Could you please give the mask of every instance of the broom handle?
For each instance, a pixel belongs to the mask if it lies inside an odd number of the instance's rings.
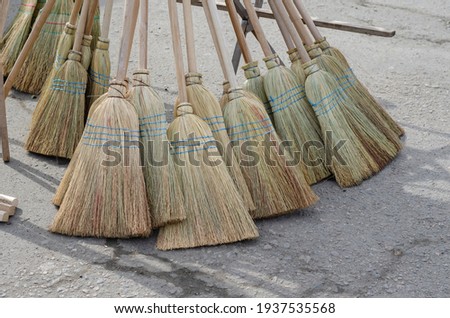
[[[275,19],[280,19],[281,23],[283,23],[288,31],[291,37],[294,42],[300,56],[301,60],[305,63],[311,60],[309,55],[304,47],[301,39],[297,31],[291,21],[288,12],[284,6],[281,0],[270,0],[273,6],[273,10],[277,11],[279,16]]]
[[[178,88],[179,100],[180,103],[184,103],[188,101],[184,73],[183,56],[182,52],[180,31],[176,5],[176,0],[169,0],[168,2],[170,23],[172,38],[172,43],[175,60],[176,75]]]
[[[91,0],[91,4],[90,4],[88,16],[84,32],[85,35],[91,35],[93,26],[94,24],[95,15],[98,5],[98,0]]]
[[[191,0],[182,0],[183,7],[183,11],[185,31],[187,56],[188,66],[188,71],[193,73],[197,72],[196,54],[195,49],[195,45],[194,32],[192,12],[191,4]]]
[[[1,3],[2,10],[0,14],[0,38],[2,38],[5,25],[7,20],[9,5],[9,0],[2,0]]]
[[[218,31],[221,27],[216,4],[215,0],[204,0],[205,10],[208,10],[210,14],[212,28],[210,27],[213,38],[215,37],[216,39],[215,43],[217,52],[220,60],[223,62],[221,63],[225,75],[225,79],[229,81],[231,90],[238,88],[238,83],[233,68],[231,61],[230,54],[229,56],[225,43],[225,39],[223,33]]]
[[[69,20],[69,24],[74,25],[72,26],[76,25],[79,12],[80,12],[80,9],[83,3],[83,0],[76,0],[73,7]]]
[[[131,50],[135,31],[139,8],[139,0],[127,0],[126,4],[126,8],[124,18],[124,23],[122,31],[121,45],[120,47],[118,69],[116,77],[117,81],[121,82],[125,81],[129,60],[131,54]]]
[[[224,79],[228,82],[228,78],[226,72],[226,68],[224,60],[221,54],[218,50],[217,48],[219,44],[218,43],[218,39],[216,35],[213,31],[215,29],[214,26],[212,19],[211,14],[208,8],[206,1],[203,4],[204,11],[211,34],[212,39],[217,52],[219,61],[224,75]]]
[[[246,41],[245,35],[242,29],[241,24],[239,20],[238,14],[234,3],[233,0],[226,0],[226,4],[232,24],[234,30],[244,59],[247,64],[252,62],[253,61],[250,50]]]
[[[139,37],[139,69],[147,69],[148,59],[148,16],[149,5],[148,0],[140,0],[140,14]]]
[[[254,7],[253,6],[251,0],[244,0],[244,5],[247,11],[249,18],[250,21],[254,29],[257,39],[259,42],[265,56],[268,56],[273,54],[269,44],[266,38],[258,17]]]
[[[24,62],[38,37],[40,32],[46,21],[51,12],[56,0],[47,0],[43,8],[41,13],[34,24],[30,34],[27,39],[8,77],[6,82],[3,87],[3,91],[4,97],[8,96],[10,90],[23,65]]]
[[[287,10],[291,20],[294,24],[295,27],[297,31],[300,35],[304,43],[309,46],[314,44],[314,39],[306,26],[303,22],[302,16],[300,14],[292,1],[293,0],[283,0],[284,5]]]
[[[81,50],[82,40],[84,32],[86,25],[86,20],[88,15],[90,3],[91,3],[91,0],[86,0],[83,5],[80,18],[77,26],[74,43],[73,47],[73,51],[80,52]]]
[[[296,45],[294,43],[287,26],[281,17],[277,6],[274,0],[269,0],[269,4],[272,10],[273,14],[281,33],[288,50],[290,50],[294,49]]]
[[[106,0],[105,5],[104,13],[103,18],[103,22],[101,30],[101,34],[103,38],[107,39],[109,36],[109,32],[112,14],[113,2],[113,0]]]
[[[319,41],[323,39],[323,37],[320,33],[311,16],[308,12],[302,0],[294,0],[295,4],[295,5],[300,13],[313,36],[316,41]]]

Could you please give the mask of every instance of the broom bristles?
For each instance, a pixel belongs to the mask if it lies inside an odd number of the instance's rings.
[[[260,70],[258,66],[258,61],[254,61],[247,64],[242,67],[243,68],[246,79],[243,84],[243,89],[248,91],[252,93],[259,98],[259,99],[265,107],[268,114],[273,122],[273,116],[269,102],[266,93],[264,89],[264,79],[261,75]]]
[[[91,51],[94,51],[97,46],[97,42],[100,37],[102,37],[101,30],[100,8],[98,4],[94,16],[94,21],[92,29],[91,34],[93,37],[91,44]]]
[[[68,187],[72,178],[74,169],[79,156],[80,147],[81,143],[78,144],[73,154],[69,164],[53,198],[52,203],[57,206],[61,205]],[[101,104],[107,97],[107,93],[105,93],[96,100],[91,109],[97,109]],[[92,111],[87,118],[91,118],[93,111]]]
[[[133,86],[130,90],[128,98],[138,114],[140,130],[140,140],[142,149],[143,169],[153,228],[158,228],[170,223],[178,222],[186,218],[181,191],[176,175],[173,171],[174,167],[172,158],[169,154],[167,135],[167,123],[164,103],[157,93],[150,87],[149,70],[139,70],[133,73]]]
[[[50,228],[52,232],[68,235],[114,238],[145,237],[149,236],[151,232],[151,224],[142,169],[140,165],[139,143],[139,126],[138,117],[133,107],[124,97],[125,93],[123,83],[112,83],[108,96],[101,104],[93,114],[85,129],[80,145],[79,155],[74,168],[73,175],[61,206]]]
[[[91,63],[89,71],[89,75],[87,93],[87,109],[88,111],[97,99],[102,95],[107,92],[109,86],[110,78],[111,66],[109,50],[109,39],[99,38],[97,42],[97,46],[92,55]]]
[[[195,114],[204,120],[209,126],[213,134],[215,140],[220,143],[221,147],[219,148],[223,158],[228,168],[230,174],[237,187],[248,210],[251,211],[255,209],[255,205],[236,159],[227,148],[230,143],[230,140],[227,134],[224,122],[222,110],[216,98],[202,83],[201,74],[197,73],[190,73],[186,75],[187,91],[188,101],[192,106]]]
[[[37,2],[36,0],[22,0],[19,10],[7,32],[0,36],[1,39],[0,44],[1,51],[0,56],[0,60],[3,67],[3,75],[7,76],[10,72],[26,41],[31,28],[31,24],[33,19],[33,15]]]
[[[58,0],[55,4],[35,43],[23,65],[19,74],[14,83],[14,88],[23,92],[36,95],[40,93],[43,85],[52,67],[54,61],[59,38],[62,33],[72,10],[73,4],[73,0]]]
[[[176,159],[175,166],[176,170],[184,196],[187,220],[177,223],[168,225],[160,229],[157,241],[157,249],[166,250],[223,244],[250,239],[258,237],[258,231],[246,208],[238,191],[215,145],[215,141],[207,124],[197,116],[192,114],[192,107],[184,102],[177,107],[177,116],[168,128],[168,135],[173,147],[173,152]],[[198,164],[194,164],[193,160],[196,160]],[[212,164],[204,161],[209,160]]]
[[[228,81],[224,81],[223,84],[223,90],[222,95],[219,101],[219,103],[223,114],[225,106],[227,105],[229,101],[229,97],[230,85]],[[244,96],[251,99],[255,99],[255,101],[260,102],[260,98],[251,92],[247,90],[243,89],[241,92]]]
[[[37,111],[32,120],[32,124],[25,147],[28,151],[51,156],[71,158],[74,151],[83,132],[84,125],[84,116],[85,94],[87,79],[87,72],[80,63],[81,57],[78,53],[73,51],[69,54],[69,58],[56,74],[51,86],[49,94],[44,94],[42,99],[39,100],[37,107],[42,108]]]
[[[83,35],[82,45],[81,48],[82,58],[81,63],[86,70],[88,70],[91,63],[92,54],[91,47],[91,43],[93,38],[92,35]]]
[[[374,122],[377,123],[377,127],[381,128],[386,127],[400,137],[404,135],[404,130],[388,113],[384,108],[372,95],[362,82],[358,80],[344,55],[336,48],[330,46],[326,39],[318,42],[319,47],[321,48],[324,54],[334,57],[341,67],[340,68],[341,72],[340,81],[341,85],[345,87],[349,86],[355,86],[357,96],[357,100],[361,101],[362,105],[359,109]],[[359,106],[360,102],[356,105]],[[366,106],[362,106],[366,104]]]
[[[234,90],[230,92],[229,101],[225,109],[224,117],[235,155],[241,164],[241,168],[257,208],[251,215],[255,218],[267,218],[285,214],[295,210],[308,207],[317,201],[317,197],[305,180],[303,175],[299,169],[288,164],[291,159],[288,154],[282,155],[280,147],[281,143],[261,102],[254,99],[245,97],[242,90]],[[245,154],[242,148],[249,143],[255,143],[251,148],[252,156],[248,156],[249,149],[245,148]]]
[[[306,76],[300,56],[297,48],[293,48],[295,49],[292,49],[287,52],[289,56],[291,63],[291,69],[297,77],[300,83],[304,85],[304,84],[306,80]]]
[[[294,73],[286,67],[280,65],[277,60],[278,56],[275,54],[264,58],[268,70],[264,78],[264,88],[269,99],[274,119],[274,125],[280,138],[284,141],[292,142],[291,146],[289,150],[292,156],[300,159],[298,168],[302,171],[308,184],[314,184],[330,176],[330,172],[325,163],[325,147],[319,147],[323,144],[320,126],[314,112],[307,100],[303,83],[299,83]],[[315,146],[309,147],[312,142]]]

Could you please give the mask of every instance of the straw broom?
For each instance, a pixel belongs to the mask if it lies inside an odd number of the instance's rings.
[[[25,147],[28,151],[51,156],[55,156],[67,158],[71,158],[76,146],[80,139],[83,132],[84,124],[85,92],[87,80],[87,73],[81,62],[81,43],[87,17],[90,0],[86,0],[82,10],[82,15],[78,23],[73,50],[69,54],[68,60],[64,64],[56,73],[48,92],[44,94],[38,105],[40,107],[33,114],[32,123],[27,141]]]
[[[244,72],[246,79],[243,85],[244,90],[250,91],[254,94],[259,98],[266,108],[267,112],[273,121],[271,107],[265,92],[264,87],[263,78],[261,75],[260,70],[258,66],[258,62],[252,58],[251,53],[246,41],[245,36],[240,24],[237,11],[233,0],[226,0],[226,3],[232,25],[236,35],[245,63],[245,64],[242,68]]]
[[[59,38],[62,33],[73,6],[73,0],[57,0],[52,12],[46,22],[33,48],[23,66],[19,75],[14,84],[14,88],[23,92],[36,95],[40,93],[43,85],[52,67],[56,53]]]
[[[365,146],[377,162],[380,170],[392,161],[398,154],[402,146],[398,137],[375,112],[370,112],[367,107],[359,97],[359,90],[357,86],[349,85],[344,87],[340,87],[345,91],[345,95],[349,100],[348,110],[354,112],[353,116],[357,117],[360,123],[364,127],[364,131],[369,137],[364,137],[364,133],[360,135]],[[340,66],[332,57],[321,54],[321,50],[317,46],[313,45],[313,40],[308,30],[301,20],[301,16],[295,8],[294,4],[289,1],[285,1],[290,15],[294,22],[296,28],[303,40],[307,45],[307,49],[309,54],[312,58],[317,60],[317,65],[324,70],[338,77],[340,74]],[[360,131],[356,127],[355,132]]]
[[[2,36],[0,44],[0,61],[3,67],[3,75],[7,76],[10,72],[27,38],[30,31],[33,15],[36,6],[37,0],[22,0],[19,10],[11,25],[5,34],[1,33]]]
[[[117,79],[111,83],[111,87],[106,98],[93,114],[85,129],[80,146],[78,158],[70,183],[61,206],[50,228],[52,232],[70,235],[116,238],[139,237],[147,237],[151,231],[151,224],[142,169],[140,165],[139,142],[139,126],[138,117],[133,107],[124,97],[125,93],[123,83],[126,75],[138,10],[139,1],[127,0],[126,5]],[[119,160],[111,164],[111,154]]]
[[[157,249],[165,250],[222,244],[251,239],[258,237],[258,231],[236,187],[218,150],[210,129],[207,123],[193,113],[193,109],[188,102],[184,76],[179,25],[175,0],[169,0],[169,13],[172,35],[173,49],[175,57],[176,71],[180,103],[176,107],[174,120],[168,128],[168,135],[176,161],[175,167],[184,196],[186,212],[186,220],[178,223],[170,224],[160,229],[157,241]]]
[[[264,77],[264,88],[269,99],[274,119],[274,124],[277,131],[282,140],[291,142],[290,152],[293,157],[300,155],[300,169],[304,173],[306,181],[310,184],[316,183],[326,178],[331,174],[325,163],[325,149],[322,141],[320,127],[313,110],[306,99],[306,95],[304,91],[304,85],[300,83],[294,73],[286,67],[280,65],[277,54],[273,54],[266,39],[255,10],[250,0],[244,0],[245,6],[254,29],[263,51],[266,56],[264,60],[268,69]]]
[[[243,200],[249,211],[256,209],[244,178],[238,164],[232,156],[228,148],[230,140],[227,134],[223,119],[223,114],[219,103],[214,94],[205,87],[202,82],[202,75],[198,72],[196,60],[194,38],[193,22],[192,17],[191,4],[190,0],[183,0],[184,23],[186,36],[186,41],[188,65],[189,72],[185,75],[186,80],[188,101],[192,106],[195,114],[203,119],[209,125],[215,139],[220,145],[219,150],[229,170],[229,172],[239,191]]]
[[[226,105],[229,101],[229,95],[231,87],[229,82],[230,81],[226,80],[223,83],[223,90],[222,95],[220,100],[220,104],[222,111],[223,112]],[[261,99],[251,92],[247,90],[243,89],[242,88],[242,93],[246,98],[255,99],[256,102],[261,102]]]
[[[327,151],[327,164],[332,171],[340,187],[348,187],[357,185],[380,170],[376,159],[372,155],[367,146],[376,138],[381,138],[385,137],[368,122],[362,120],[360,115],[342,89],[334,76],[322,70],[318,67],[316,58],[312,61],[304,47],[300,44],[297,48],[304,64],[305,72],[307,76],[305,84],[306,93],[320,123]],[[289,14],[284,6],[279,5],[279,11],[290,28],[291,36],[295,36],[296,32],[289,20]],[[391,150],[395,151],[395,147],[391,144]],[[390,143],[384,138],[386,145]],[[336,148],[336,153],[330,151]]]
[[[113,4],[113,0],[106,0],[105,5],[101,35],[98,39],[95,50],[93,52],[89,72],[88,86],[86,95],[87,97],[87,110],[89,111],[90,108],[97,99],[108,90],[111,69],[111,65],[109,51],[109,30],[111,19]]]
[[[349,65],[344,55],[336,47],[331,47],[326,38],[322,36],[311,17],[306,8],[301,0],[295,0],[295,4],[303,19],[306,23],[310,31],[317,43],[324,53],[335,58],[340,67],[337,70],[341,71],[335,75],[340,76],[340,82],[343,87],[347,87],[355,92],[348,93],[349,97],[355,100],[356,104],[361,111],[381,129],[385,127],[393,131],[396,135],[400,136],[404,135],[404,131],[399,125],[387,112],[371,94],[368,90],[358,79]]]
[[[147,63],[148,29],[148,0],[140,0],[140,26],[139,69],[133,73],[133,86],[130,90],[128,99],[134,107],[139,117],[141,151],[141,156],[144,162],[143,169],[153,228],[158,228],[167,224],[181,221],[186,218],[184,209],[181,189],[175,175],[173,159],[169,152],[167,136],[167,123],[164,102],[150,85],[150,74]]]
[[[97,42],[100,37],[104,36],[101,31],[100,14],[100,9],[98,1],[97,2],[96,7],[93,24],[92,30],[91,34],[93,38],[91,44],[91,51],[94,51],[97,46]],[[105,3],[105,7],[106,9],[106,5]]]
[[[217,31],[221,29],[214,0],[204,2],[204,7],[218,54],[225,76],[230,82],[229,102],[224,109],[224,117],[228,133],[232,142],[233,150],[239,162],[257,208],[251,215],[255,218],[266,218],[286,214],[295,210],[308,207],[317,201],[317,197],[309,186],[300,170],[289,162],[293,159],[287,154],[281,154],[281,142],[272,125],[268,115],[263,105],[259,100],[245,96],[242,89],[237,89],[237,83],[225,45],[223,35]]]

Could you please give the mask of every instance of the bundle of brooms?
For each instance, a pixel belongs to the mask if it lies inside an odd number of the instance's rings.
[[[107,96],[92,114],[84,132],[83,137],[77,150],[78,154],[70,182],[59,210],[51,226],[50,231],[68,235],[123,238],[132,237],[147,237],[151,232],[151,223],[143,173],[140,164],[139,141],[139,121],[135,109],[125,98],[126,92],[124,82],[128,65],[139,6],[139,1],[127,0],[124,18],[124,25],[119,56],[119,65],[116,80],[112,82]],[[120,155],[120,161],[113,164],[108,163],[108,155],[104,153],[105,141],[110,145],[109,149]]]
[[[193,109],[188,100],[185,84],[178,19],[175,0],[169,0],[169,12],[179,94],[179,102],[175,108],[175,118],[168,128],[168,133],[176,163],[175,167],[184,196],[186,215],[186,220],[176,223],[167,225],[160,229],[157,242],[157,247],[164,250],[229,243],[258,237],[258,232],[238,191],[218,150],[210,128],[201,118],[193,114]]]

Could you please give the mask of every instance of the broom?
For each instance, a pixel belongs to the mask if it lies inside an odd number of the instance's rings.
[[[5,34],[1,33],[2,37],[0,44],[0,61],[3,66],[3,75],[7,76],[10,72],[27,38],[30,31],[33,15],[37,2],[37,0],[22,0],[19,10],[11,25]]]
[[[237,11],[233,0],[226,0],[226,3],[232,25],[236,35],[244,60],[246,64],[242,68],[244,72],[246,79],[243,85],[244,90],[250,91],[259,98],[264,105],[267,112],[273,121],[272,113],[270,104],[266,95],[264,88],[263,78],[261,75],[260,70],[258,66],[258,62],[252,58],[250,50],[246,42],[245,35],[240,24]]]
[[[202,83],[202,75],[198,72],[195,53],[194,36],[192,13],[190,0],[183,0],[184,23],[186,36],[186,41],[188,65],[189,72],[185,75],[186,80],[188,101],[191,104],[195,114],[207,122],[213,134],[214,138],[220,146],[219,149],[228,168],[229,172],[239,191],[249,211],[254,210],[255,206],[248,188],[239,166],[235,159],[231,156],[232,152],[228,148],[230,141],[224,124],[222,111],[219,103],[216,98]]]
[[[360,99],[360,90],[358,85],[348,85],[343,88],[341,83],[341,88],[345,91],[345,95],[349,100],[348,110],[354,112],[354,115],[364,127],[365,132],[371,137],[366,138],[361,134],[361,139],[367,143],[366,147],[376,161],[380,170],[392,161],[398,154],[402,146],[397,134],[390,129],[379,115],[375,112],[370,111],[366,104],[364,104],[364,100]],[[317,60],[317,65],[324,70],[338,77],[342,74],[342,70],[339,65],[333,57],[321,54],[321,50],[317,46],[313,45],[313,40],[305,25],[301,22],[301,17],[292,2],[286,1],[289,12],[293,20],[297,30],[300,34],[304,42],[308,45],[307,48],[309,54],[312,58]],[[356,127],[355,131],[359,131]]]
[[[147,66],[148,26],[148,0],[141,0],[140,14],[141,12],[140,25],[139,69],[133,73],[133,86],[130,90],[128,99],[134,107],[139,117],[141,156],[144,162],[143,169],[153,228],[157,228],[173,222],[179,222],[185,218],[181,189],[175,176],[173,158],[169,154],[167,135],[167,126],[166,113],[163,100],[150,85],[150,73]]]
[[[140,164],[139,145],[139,126],[138,117],[133,107],[124,97],[125,93],[123,83],[126,74],[137,16],[139,1],[127,0],[126,5],[117,79],[112,82],[107,97],[95,111],[87,124],[79,148],[78,159],[74,168],[72,178],[59,210],[50,228],[52,232],[70,235],[114,238],[147,237],[151,231],[151,224],[147,201],[144,179]],[[116,158],[118,162],[111,162],[111,155]]]
[[[55,156],[67,158],[71,158],[76,146],[82,135],[84,126],[84,116],[85,94],[87,79],[87,73],[81,62],[81,43],[89,8],[88,6],[91,0],[86,0],[82,10],[82,15],[78,23],[77,31],[73,48],[69,55],[68,59],[56,73],[51,85],[48,93],[44,93],[33,115],[32,123],[27,141],[25,147],[28,151],[51,156]]]
[[[237,189],[217,148],[208,124],[199,117],[193,114],[193,109],[189,103],[184,78],[180,34],[175,0],[169,0],[169,13],[180,103],[176,107],[174,120],[168,128],[168,136],[173,147],[172,150],[177,163],[175,167],[184,196],[186,212],[186,220],[181,222],[167,225],[160,229],[157,241],[157,249],[167,250],[229,243],[258,237],[258,231]],[[194,164],[193,160],[198,160]]]
[[[98,39],[95,50],[93,52],[89,72],[88,86],[86,95],[87,97],[87,110],[89,110],[91,106],[98,98],[108,90],[110,78],[111,65],[109,51],[109,30],[111,19],[113,4],[113,0],[106,0],[105,5],[101,35]]]
[[[36,95],[40,93],[43,85],[52,67],[56,53],[59,38],[62,33],[73,6],[73,0],[57,0],[52,12],[46,22],[33,48],[23,66],[19,75],[14,84],[15,88],[20,91]]]
[[[308,207],[317,201],[317,197],[309,186],[300,170],[292,165],[290,156],[281,154],[281,142],[272,125],[264,106],[258,99],[245,97],[242,89],[237,89],[237,83],[229,57],[225,47],[223,35],[217,31],[221,29],[218,15],[214,0],[204,2],[204,8],[217,51],[225,76],[230,81],[229,101],[224,109],[224,117],[228,133],[232,142],[233,151],[239,162],[257,208],[251,215],[255,218],[265,218],[285,214],[298,209]]]
[[[264,77],[264,87],[270,103],[273,114],[275,127],[282,140],[287,141],[291,143],[290,151],[292,156],[296,159],[300,154],[300,163],[299,167],[305,176],[306,181],[310,184],[314,184],[330,176],[330,172],[325,163],[325,150],[321,136],[320,126],[313,111],[306,98],[303,84],[299,82],[297,78],[293,72],[287,68],[279,64],[277,55],[273,54],[266,39],[255,10],[250,0],[244,0],[245,6],[254,29],[263,51],[266,56],[264,60],[268,69]]]
[[[295,0],[295,4],[300,13],[317,43],[324,53],[335,58],[338,65],[335,69],[337,71],[336,75],[340,77],[340,82],[343,87],[347,87],[353,92],[347,92],[350,98],[354,100],[357,107],[372,121],[381,129],[384,131],[387,129],[392,131],[398,136],[404,135],[404,131],[399,125],[387,112],[370,93],[366,87],[360,82],[349,65],[345,57],[337,48],[331,47],[326,38],[322,36],[301,0]]]
[[[64,30],[59,39],[54,62],[51,70],[43,86],[42,91],[43,93],[48,92],[52,82],[56,73],[59,69],[64,63],[67,59],[69,53],[73,46],[75,36],[76,26],[78,15],[83,2],[83,0],[76,0],[72,9],[70,17],[69,22],[65,24]],[[43,98],[41,94],[41,98]]]
[[[93,38],[92,37],[91,47],[91,51],[94,51],[97,46],[97,42],[99,37],[104,36],[101,32],[100,13],[100,9],[99,4],[97,1],[96,7],[93,24],[92,30],[91,34]],[[105,3],[105,7],[106,9],[106,5]]]
[[[90,0],[92,1],[90,5],[88,16],[86,23],[85,30],[83,37],[81,49],[82,57],[81,63],[86,70],[88,70],[91,63],[92,55],[91,47],[91,43],[94,37],[91,35],[94,22],[95,13],[98,7],[98,0]]]
[[[297,47],[302,59],[307,77],[305,84],[306,95],[315,112],[320,123],[327,151],[327,164],[332,171],[340,187],[348,187],[357,185],[379,171],[379,166],[366,147],[372,137],[366,130],[368,128],[373,133],[373,126],[362,123],[357,111],[351,111],[354,107],[340,86],[335,77],[319,68],[316,59],[312,60],[303,45]],[[288,11],[290,7],[279,5],[279,10],[285,22],[290,25]],[[375,133],[378,138],[380,134],[375,128]],[[291,31],[291,36],[295,37],[295,31]]]

